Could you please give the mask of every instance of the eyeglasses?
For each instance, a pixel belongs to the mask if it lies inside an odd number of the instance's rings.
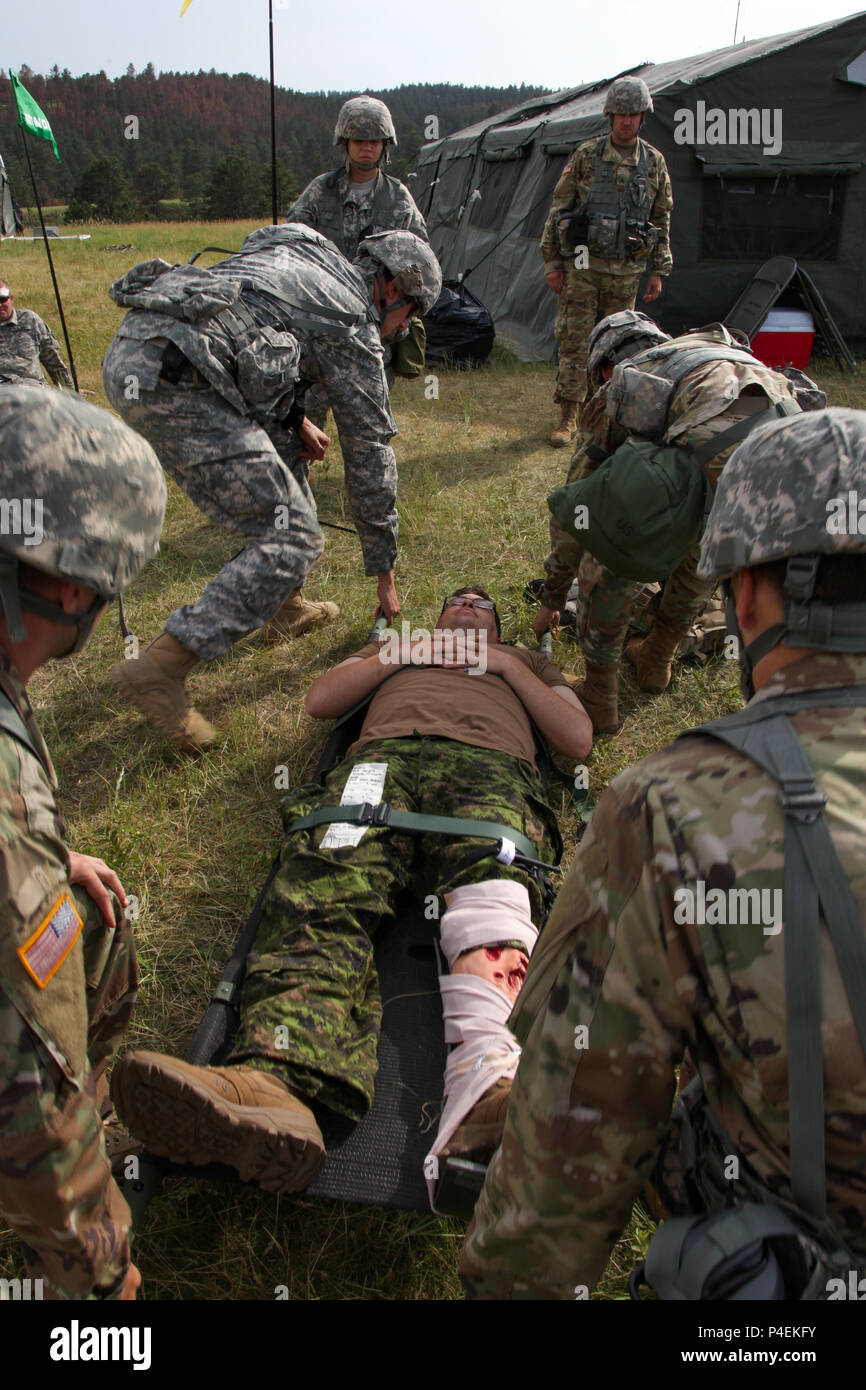
[[[0,291],[0,302],[4,302],[13,297],[11,291]]]
[[[458,607],[470,606],[479,610],[487,610],[494,611],[495,605],[492,601],[465,595],[456,595],[450,597],[446,600],[445,607],[453,606]]]

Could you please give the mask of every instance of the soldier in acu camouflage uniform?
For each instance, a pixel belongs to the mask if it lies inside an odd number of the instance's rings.
[[[31,673],[49,660],[81,649],[109,599],[124,590],[156,550],[165,507],[165,484],[158,461],[148,444],[105,410],[31,386],[0,387],[0,438],[6,495],[24,504],[28,526],[6,529],[0,538],[0,1062],[0,1208],[22,1242],[29,1275],[43,1280],[46,1295],[70,1300],[91,1297],[134,1298],[140,1279],[129,1257],[130,1212],[111,1176],[101,1118],[111,1112],[104,1071],[129,1020],[138,981],[131,930],[121,911],[127,900],[117,876],[102,860],[68,850],[57,804],[55,773],[24,686]]]
[[[390,149],[398,144],[390,109],[382,102],[366,94],[346,101],[339,112],[334,133],[334,145],[345,150],[344,166],[314,179],[289,209],[285,221],[307,223],[329,238],[351,262],[355,260],[360,242],[369,235],[402,228],[428,241],[425,221],[404,183],[384,172]],[[329,405],[326,389],[316,385],[308,394],[305,407],[309,418],[323,428]],[[391,346],[384,344],[384,358],[390,388],[394,378],[390,370]]]
[[[286,213],[286,221],[307,223],[330,239],[351,262],[355,259],[360,242],[368,235],[390,230],[407,230],[427,241],[425,221],[406,186],[397,179],[384,174],[382,166],[388,163],[389,150],[398,143],[390,111],[384,103],[366,94],[346,101],[339,112],[334,133],[334,145],[344,147],[345,161],[342,167],[313,179]]]
[[[582,142],[571,156],[556,187],[541,243],[548,285],[560,297],[555,329],[559,345],[559,360],[554,401],[561,406],[561,419],[549,438],[552,447],[565,447],[574,435],[577,405],[585,398],[587,345],[592,327],[607,315],[633,307],[641,276],[648,267],[651,272],[643,298],[648,303],[661,294],[662,280],[673,269],[668,229],[673,201],[669,174],[662,154],[637,136],[646,112],[654,109],[647,85],[640,78],[622,77],[610,86],[603,110],[611,119],[611,135]]]
[[[62,358],[56,337],[40,317],[33,310],[15,310],[13,293],[7,282],[0,280],[0,384],[6,384],[27,381],[45,385],[40,365],[44,367],[56,386],[73,390],[73,381]]]
[[[623,362],[650,377],[689,352],[716,348],[720,359],[700,362],[674,383],[664,422],[663,441],[692,452],[741,421],[759,420],[765,410],[778,406],[796,412],[799,398],[790,380],[742,351],[720,324],[669,339],[652,320],[632,310],[603,319],[590,338],[590,377],[596,391],[585,414],[568,477],[569,482],[588,476],[597,465],[596,448],[611,454],[626,440],[630,431],[617,420],[609,384],[614,367]],[[598,734],[618,730],[618,672],[633,603],[640,586],[632,579],[616,574],[587,552],[577,539],[550,518],[552,549],[545,562],[547,578],[534,628],[539,633],[556,620],[575,575],[580,576],[576,623],[586,662],[586,679],[577,689]],[[658,695],[671,680],[672,662],[679,645],[711,597],[714,586],[698,575],[699,540],[668,578],[649,637],[630,643],[625,655],[635,664],[640,688]],[[736,443],[730,443],[704,464],[704,474],[713,489]],[[658,439],[652,431],[632,428],[635,433]],[[663,362],[652,355],[655,351],[668,353]]]
[[[523,906],[523,928],[540,921],[542,906],[538,885],[525,866],[497,861],[490,840],[374,827],[340,838],[323,824],[288,834],[279,870],[267,894],[258,936],[249,958],[240,1006],[240,1026],[228,1065],[218,1068],[195,1067],[154,1053],[128,1053],[115,1070],[112,1086],[119,1112],[134,1134],[175,1160],[205,1164],[217,1157],[267,1187],[290,1192],[309,1183],[325,1159],[321,1136],[306,1101],[355,1120],[362,1118],[372,1101],[381,1010],[371,939],[383,921],[393,920],[395,898],[409,886],[437,893],[475,919],[490,888],[513,886]],[[359,739],[321,787],[305,787],[285,802],[285,822],[344,801],[387,801],[396,811],[499,822],[528,838],[543,861],[558,841],[555,819],[542,795],[528,715],[563,753],[580,759],[589,747],[589,722],[561,674],[545,656],[499,643],[496,609],[482,590],[465,588],[446,601],[436,631],[485,638],[474,651],[466,644],[467,666],[457,666],[446,651],[368,646],[316,680],[306,700],[311,715],[337,717],[373,694]],[[489,982],[504,1024],[525,971],[527,947],[514,941],[507,904],[497,914],[490,936],[477,938],[473,973]],[[513,1067],[507,1064],[469,1100],[462,1134],[448,1138],[452,1149],[488,1137],[500,1119]],[[380,779],[359,792],[357,773]]]
[[[245,239],[241,251],[207,270],[155,261],[136,266],[111,288],[112,298],[131,309],[106,353],[103,375],[109,402],[153,443],[165,468],[208,518],[244,536],[245,548],[222,568],[198,602],[171,613],[165,630],[138,660],[122,662],[111,673],[118,690],[179,748],[205,747],[217,738],[214,729],[190,706],[184,679],[199,662],[214,659],[249,632],[268,624],[265,641],[279,641],[338,611],[335,605],[305,604],[299,588],[324,547],[308,480],[308,456],[322,457],[327,440],[304,416],[303,387],[316,381],[327,387],[341,439],[347,492],[368,575],[378,576],[378,600],[389,618],[400,609],[392,574],[397,552],[396,465],[390,439],[396,432],[383,370],[381,338],[401,325],[417,307],[424,313],[438,296],[442,277],[430,247],[407,231],[366,238],[353,268],[319,232],[292,224],[261,229]]]
[[[739,1179],[791,1206],[788,1059],[791,1024],[786,1022],[785,945],[793,913],[785,893],[779,914],[735,923],[727,909],[689,910],[702,893],[759,887],[774,905],[782,893],[786,834],[778,782],[749,757],[699,731],[620,774],[603,795],[546,927],[510,1024],[524,1046],[501,1145],[490,1166],[463,1253],[461,1271],[470,1294],[489,1297],[533,1296],[570,1299],[596,1284],[669,1129],[678,1067],[687,1051],[739,1167]],[[866,743],[863,708],[845,688],[866,682],[866,537],[855,527],[837,531],[831,514],[866,495],[866,414],[836,409],[767,424],[741,445],[722,475],[701,548],[701,575],[729,585],[729,628],[741,641],[744,695],[767,713],[782,701],[826,803],[826,822],[862,921],[866,919]],[[866,1063],[824,920],[819,931],[821,1018],[826,1117],[827,1216],[861,1263],[866,1259]],[[719,1154],[702,1150],[693,1156],[694,1173],[723,1167]],[[743,1195],[728,1164],[720,1193]],[[813,707],[790,710],[807,691]]]

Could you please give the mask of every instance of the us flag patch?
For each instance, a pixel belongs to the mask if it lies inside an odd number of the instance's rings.
[[[26,970],[40,988],[44,988],[71,950],[81,931],[83,924],[69,895],[65,892],[57,902],[26,944],[18,949],[18,954]]]

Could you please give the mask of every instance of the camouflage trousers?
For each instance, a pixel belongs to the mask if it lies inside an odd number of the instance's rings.
[[[643,586],[608,569],[585,551],[578,571],[579,591],[577,602],[576,629],[587,662],[598,665],[616,665],[620,662],[634,602]],[[674,572],[666,579],[656,615],[657,620],[684,635],[706,608],[716,584],[698,578],[696,572],[701,547],[697,543]]]
[[[588,269],[580,270],[570,268],[565,271],[565,283],[560,294],[554,333],[559,341],[559,358],[554,399],[556,403],[571,401],[578,404],[585,399],[587,387],[586,369],[589,336],[595,324],[610,314],[633,308],[642,271],[632,274],[615,274]]]
[[[190,369],[176,384],[161,378],[155,390],[140,389],[136,400],[125,399],[124,383],[130,371],[140,366],[142,355],[162,357],[161,341],[114,340],[105,358],[104,380],[109,401],[122,417],[151,443],[166,471],[210,520],[244,537],[244,548],[224,565],[195,604],[179,607],[168,619],[165,628],[198,657],[208,661],[224,653],[243,636],[267,624],[293,589],[300,587],[325,546],[308,480],[308,465],[299,460],[296,434],[277,425],[267,430],[242,416]]]
[[[382,1007],[373,954],[373,938],[382,925],[396,921],[395,900],[405,891],[442,895],[462,885],[502,878],[522,883],[529,891],[533,921],[542,923],[542,903],[539,885],[524,869],[495,861],[495,841],[398,832],[385,828],[367,828],[359,845],[322,850],[326,825],[286,837],[279,870],[269,890],[253,953],[249,957],[241,1001],[241,1025],[229,1060],[271,1072],[300,1094],[356,1121],[362,1118],[372,1102]],[[548,863],[558,837],[555,819],[532,768],[514,757],[450,740],[418,736],[372,742],[329,773],[322,788],[305,786],[282,803],[285,825],[316,808],[338,804],[351,768],[363,763],[388,763],[382,799],[400,810],[501,822],[525,833]]]

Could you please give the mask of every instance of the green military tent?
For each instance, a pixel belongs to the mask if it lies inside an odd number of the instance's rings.
[[[843,334],[853,346],[866,346],[866,13],[783,35],[747,42],[696,57],[632,68],[650,86],[655,108],[640,133],[664,153],[671,174],[675,204],[672,220],[674,271],[652,313],[670,332],[724,317],[759,266],[774,254],[794,257],[810,272]],[[491,311],[498,335],[526,361],[552,357],[555,299],[546,286],[539,242],[555,185],[575,145],[608,129],[602,106],[613,75],[597,82],[543,96],[422,147],[411,186],[448,279],[468,275],[467,284]]]

